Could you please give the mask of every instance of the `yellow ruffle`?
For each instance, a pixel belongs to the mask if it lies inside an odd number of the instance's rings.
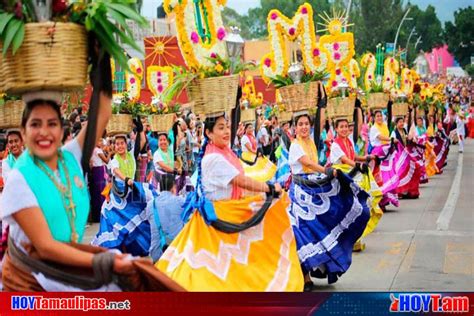
[[[263,156],[264,157],[259,157],[254,165],[249,165],[241,160],[241,163],[244,168],[245,175],[257,181],[262,182],[266,182],[274,178],[277,170],[277,166],[270,161],[267,157]],[[255,160],[255,155],[248,152],[244,152],[241,157],[246,160],[251,162]]]
[[[369,173],[367,174],[358,173],[354,180],[363,190],[367,192],[370,196],[368,200],[368,205],[370,208],[370,218],[361,238],[365,237],[374,231],[380,220],[384,212],[380,209],[379,203],[384,195],[376,182],[371,170],[369,168]],[[345,173],[349,173],[352,169],[351,165],[341,164],[336,164],[331,167],[341,170]]]
[[[439,172],[439,169],[436,164],[436,155],[434,151],[434,145],[428,141],[426,142],[425,155],[425,162],[426,172],[428,177],[431,177]]]
[[[206,224],[201,215],[197,211],[193,214],[190,220],[169,247],[155,266],[189,291],[302,291],[304,283],[301,269],[296,249],[296,244],[286,209],[289,203],[288,195],[284,194],[282,198],[274,203],[268,211],[262,223],[240,233],[228,234],[221,232]],[[221,201],[214,202],[215,212],[220,219],[235,223],[240,223],[250,218],[260,207],[264,201],[263,195],[256,195],[239,200]]]

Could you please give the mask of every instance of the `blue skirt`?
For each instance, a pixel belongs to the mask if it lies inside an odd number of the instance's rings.
[[[364,191],[348,176],[344,174],[340,174],[337,179],[328,180],[325,176],[307,175],[294,176],[290,189],[291,206],[288,208],[297,244],[299,258],[305,274],[318,268],[322,269],[330,284],[336,282],[338,277],[347,271],[351,265],[353,245],[361,237],[370,217],[370,210],[367,204],[368,194]]]
[[[145,209],[148,201],[158,196],[152,185],[144,183],[135,183],[133,190],[129,189],[125,197],[121,198],[111,190],[110,195],[110,201],[105,201],[102,206],[99,232],[90,244],[103,247],[110,249],[117,249],[123,252],[129,253],[135,256],[148,256],[151,241],[150,226]],[[124,187],[123,182],[119,181],[116,183],[119,190]]]

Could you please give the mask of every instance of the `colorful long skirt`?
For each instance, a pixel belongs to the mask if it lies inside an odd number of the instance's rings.
[[[336,282],[338,278],[348,270],[351,264],[353,246],[362,235],[370,218],[370,211],[367,202],[369,195],[356,184],[349,176],[342,173],[338,179],[326,180],[326,176],[304,175],[293,176],[289,194],[293,204],[288,208],[298,248],[298,254],[303,271],[306,274],[318,268],[326,273],[329,284]],[[297,178],[314,183],[310,185],[300,182]]]
[[[400,182],[399,173],[400,168],[405,169],[410,167],[405,160],[401,160],[400,158],[404,150],[397,150],[397,148],[387,144],[388,145],[377,146],[372,149],[371,154],[383,159],[379,166],[375,166],[374,171],[374,176],[383,194],[383,198],[380,202],[380,207],[385,207],[390,204],[391,204],[397,207],[399,206],[398,194],[397,190]]]
[[[277,170],[275,176],[275,182],[277,182],[283,186],[281,187],[286,187],[286,184],[290,176],[291,172],[290,166],[289,163],[289,151],[283,146],[278,147],[280,148],[277,154],[276,155],[278,160],[277,163]]]
[[[150,230],[150,225],[145,210],[147,203],[157,196],[151,185],[140,183],[134,183],[134,189],[129,189],[125,197],[121,198],[111,189],[108,201],[105,201],[102,208],[99,231],[91,243],[92,245],[99,246],[111,249],[117,249],[135,256],[148,256],[151,241]],[[118,189],[123,189],[123,182],[117,182]]]
[[[434,150],[434,145],[430,141],[426,141],[425,158],[425,162],[426,170],[428,177],[431,177],[439,173],[439,168],[437,167],[436,160],[437,156]]]
[[[102,205],[105,199],[103,195],[101,194],[104,189],[106,185],[105,172],[106,174],[105,165],[100,167],[93,167],[91,171],[90,191],[91,199],[91,214],[90,216],[91,222],[97,223],[100,222],[100,217]]]
[[[441,173],[446,164],[448,153],[449,155],[449,140],[448,138],[443,136],[439,135],[435,136],[433,141],[434,147],[434,151],[436,155],[436,164],[439,170],[439,173]]]
[[[383,212],[380,207],[379,204],[383,197],[383,194],[375,179],[371,170],[369,169],[368,173],[364,174],[359,172],[354,176],[353,180],[365,191],[369,194],[369,199],[368,197],[367,204],[370,209],[370,218],[364,231],[362,235],[362,238],[368,235],[375,230],[383,214]],[[332,167],[340,170],[347,174],[352,170],[351,166],[344,164],[338,164],[332,166]]]
[[[297,256],[295,240],[288,216],[285,210],[289,203],[288,197],[284,195],[273,203],[260,224],[239,233],[230,234],[222,232],[207,224],[199,212],[195,212],[180,233],[167,249],[155,266],[189,291],[302,291],[304,284],[303,277]],[[264,200],[261,194],[239,200],[221,201],[212,202],[218,219],[234,223],[241,223],[249,219],[263,204]]]
[[[399,176],[400,180],[399,186],[397,190],[399,197],[404,198],[412,198],[410,199],[418,198],[420,194],[419,187],[421,182],[422,174],[427,172],[426,170],[423,159],[422,159],[425,146],[420,144],[413,143],[409,143],[404,147],[400,145],[398,150],[403,150],[407,155],[402,155],[401,159],[405,159],[408,163],[409,168],[401,169]]]
[[[149,160],[147,156],[141,156],[139,161],[138,162],[138,167],[136,173],[137,171],[137,178],[136,176],[137,181],[142,183],[146,182],[146,177],[147,173],[148,165]]]

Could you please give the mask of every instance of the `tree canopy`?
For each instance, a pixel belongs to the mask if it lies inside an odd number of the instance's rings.
[[[445,39],[448,45],[450,51],[455,57],[458,62],[463,66],[465,66],[470,63],[470,57],[474,55],[474,9],[470,6],[466,8],[457,10],[454,14],[454,24],[450,22],[445,23]]]

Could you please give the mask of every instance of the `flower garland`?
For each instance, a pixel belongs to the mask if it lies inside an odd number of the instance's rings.
[[[209,43],[203,42],[198,33],[195,20],[195,9],[193,0],[164,0],[164,7],[167,14],[176,13],[176,24],[178,36],[178,42],[185,61],[188,67],[196,70],[203,67],[209,67],[213,64],[207,59],[213,56],[218,55],[224,58],[227,56],[226,45],[224,40],[226,36],[226,31],[224,27],[221,12],[221,8],[226,5],[227,0],[202,0],[202,4],[207,11],[208,15],[209,27],[208,31],[211,35]]]
[[[401,74],[400,89],[402,93],[408,96],[412,94],[413,92],[414,84],[412,78],[412,73],[411,69],[407,68],[403,68]]]
[[[395,87],[395,86],[399,71],[399,63],[396,59],[392,57],[389,57],[385,59],[384,66],[383,87],[385,91],[390,91],[396,88]]]
[[[271,47],[271,53],[267,54],[262,58],[260,67],[262,78],[268,83],[274,78],[278,76],[287,76],[289,65],[289,61],[286,55],[287,50],[285,40],[295,41],[299,38],[303,61],[303,66],[307,72],[314,72],[326,70],[327,60],[326,51],[319,46],[316,40],[313,16],[313,10],[311,4],[305,3],[299,7],[294,17],[290,19],[284,15],[278,10],[271,10],[268,15],[267,22],[267,26],[269,34],[269,40]]]
[[[343,82],[349,83],[351,80],[351,74],[343,69],[348,65],[355,54],[353,33],[347,32],[342,34],[343,21],[339,18],[334,18],[329,23],[327,27],[330,34],[321,36],[319,43],[328,53],[328,60],[327,69],[330,74],[328,85],[329,91],[334,90]]]
[[[375,56],[371,53],[367,53],[362,56],[361,62],[361,66],[365,68],[366,68],[364,79],[365,90],[369,91],[374,83],[376,82],[375,79],[375,73],[377,64]]]
[[[169,66],[149,66],[147,73],[147,83],[148,87],[153,94],[156,99],[161,100],[162,94],[168,87],[172,85],[174,78],[173,68]]]
[[[141,87],[141,83],[143,79],[143,67],[142,63],[139,58],[134,57],[134,58],[129,59],[128,63],[129,69],[130,67],[131,72],[127,71],[125,72],[126,90],[130,99],[135,102],[140,99]]]
[[[351,75],[350,81],[349,84],[351,88],[356,89],[358,86],[357,80],[360,76],[361,74],[358,62],[354,59],[351,59],[350,64],[349,62],[349,67]]]
[[[252,75],[248,75],[246,78],[242,91],[241,105],[246,106],[251,108],[255,108],[263,104],[263,94],[260,92],[257,93],[255,88],[254,79]]]

